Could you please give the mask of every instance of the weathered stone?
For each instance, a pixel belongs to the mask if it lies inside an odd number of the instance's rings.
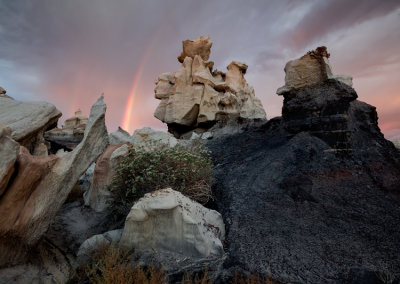
[[[203,37],[205,36],[200,36],[202,37],[197,38],[192,41],[193,40],[186,40],[182,42],[183,47],[183,51],[182,52],[178,58],[179,62],[183,62],[186,57],[191,57],[193,60],[196,55],[199,55],[204,61],[208,61],[212,44],[212,43],[209,37],[210,36]]]
[[[144,128],[136,130],[135,131],[130,141],[133,146],[137,149],[145,150],[146,151],[158,149],[162,147],[173,147],[177,145],[178,141],[172,134],[161,131],[154,130],[148,127],[144,127]]]
[[[309,52],[300,58],[298,59],[289,61],[284,68],[286,74],[285,79],[285,85],[277,90],[277,94],[281,95],[292,90],[299,89],[307,86],[311,86],[323,82],[328,79],[336,79],[352,87],[352,78],[347,75],[333,75],[332,69],[329,62],[329,54],[327,51],[326,47],[319,47],[315,50]]]
[[[52,155],[46,157],[36,156],[31,156],[25,147],[21,147],[18,159],[18,173],[9,185],[0,200],[0,249],[2,253],[0,257],[0,265],[16,262],[23,259],[27,252],[27,248],[36,244],[47,229],[59,209],[66,199],[69,193],[79,178],[104,150],[108,143],[108,136],[105,124],[105,113],[106,107],[101,97],[92,107],[90,116],[82,142],[71,152],[60,157]],[[15,244],[10,247],[10,240],[15,240]]]
[[[118,129],[109,135],[110,145],[119,144],[129,142],[129,141],[131,137],[129,133],[120,127],[118,127]]]
[[[6,90],[4,89],[0,86],[0,95],[2,95],[6,94]]]
[[[7,97],[0,97],[0,124],[7,126],[11,129],[11,138],[18,142],[23,146],[29,149],[32,154],[36,148],[40,143],[44,142],[43,133],[50,128],[52,128],[56,125],[61,113],[55,106],[45,102],[19,102]]]
[[[14,172],[15,168],[15,163],[17,159],[19,151],[19,144],[10,137],[11,133],[11,129],[7,127],[0,125],[0,184],[0,198],[6,188],[11,177]]]
[[[156,86],[155,91],[154,89],[156,99],[165,99],[169,97],[174,91],[174,86],[175,82],[174,77],[175,73],[164,73],[159,76],[155,82]]]
[[[204,91],[202,101],[201,101],[199,114],[197,120],[200,123],[215,121],[216,119],[216,110],[218,110],[219,97],[219,93],[212,88],[211,86],[207,85],[204,86]]]
[[[155,97],[161,101],[154,114],[155,117],[168,124],[168,131],[172,133],[177,137],[185,137],[189,138],[193,130],[199,127],[204,128],[210,128],[218,121],[226,121],[227,118],[240,118],[245,120],[266,119],[266,116],[260,100],[255,97],[253,88],[247,84],[244,75],[247,69],[247,65],[240,62],[234,61],[227,67],[228,71],[226,74],[220,71],[213,71],[214,62],[208,61],[209,49],[208,54],[205,58],[201,53],[193,53],[189,56],[185,56],[182,60],[183,64],[180,70],[174,73],[165,73],[160,75],[156,81]]]
[[[76,111],[74,116],[66,120],[63,125],[61,129],[57,128],[54,128],[44,133],[44,138],[51,144],[50,149],[50,153],[56,153],[61,147],[68,151],[72,150],[82,141],[88,118],[82,115],[82,110]]]
[[[224,240],[225,230],[221,215],[216,211],[208,209],[186,197],[180,193],[171,189],[164,189],[149,193],[135,203],[126,219],[124,230],[119,244],[124,248],[147,249],[163,249],[194,257],[206,257],[214,255],[223,255],[223,250],[222,241]]]
[[[91,182],[89,191],[84,193],[84,197],[85,205],[90,207],[97,212],[103,212],[108,209],[109,206],[112,201],[112,193],[108,189],[108,185],[110,184],[115,173],[114,169],[119,163],[122,157],[126,155],[128,151],[128,146],[125,144],[116,144],[112,145],[109,145],[101,156],[97,159],[93,175]],[[115,153],[118,149],[119,151]]]
[[[95,235],[84,241],[80,247],[78,251],[77,256],[81,256],[86,255],[90,256],[90,254],[94,252],[103,246],[108,246],[112,244],[117,244],[119,241],[121,237],[123,229],[118,229],[116,230],[108,231],[108,232],[101,234]]]

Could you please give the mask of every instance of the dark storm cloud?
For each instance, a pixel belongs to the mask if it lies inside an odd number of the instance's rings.
[[[90,106],[104,90],[108,107],[107,123],[111,131],[120,124],[127,99],[132,89],[133,82],[142,64],[142,72],[132,113],[136,128],[144,126],[163,127],[152,115],[158,103],[153,94],[154,81],[160,73],[175,71],[180,67],[176,59],[180,52],[182,40],[195,38],[201,35],[210,35],[213,45],[210,60],[215,61],[215,68],[222,70],[233,60],[245,61],[250,66],[246,77],[255,87],[256,95],[261,98],[270,117],[280,114],[281,98],[275,95],[275,90],[284,80],[283,68],[286,62],[301,55],[310,45],[313,49],[322,38],[330,45],[335,58],[344,58],[337,61],[339,68],[360,76],[368,70],[379,70],[383,62],[393,65],[398,64],[397,50],[400,40],[398,27],[393,27],[395,20],[388,21],[389,28],[374,23],[371,28],[377,36],[368,39],[368,28],[364,27],[365,23],[384,18],[400,5],[400,1],[301,1],[293,0],[283,1],[229,0],[211,1],[181,0],[158,1],[152,0],[141,1],[123,0],[35,0],[0,0],[0,83],[15,99],[26,100],[39,99],[53,102],[68,117],[76,107],[81,107],[87,114]],[[339,38],[335,36],[338,32],[349,30],[365,36],[359,39],[361,47],[356,50],[350,36]],[[344,46],[351,42],[353,46],[349,53]],[[365,59],[360,54],[374,54]]]
[[[396,0],[385,0],[383,1],[373,0],[351,1],[345,0],[327,0],[323,1],[315,1],[315,3],[302,19],[288,34],[283,40],[284,44],[289,46],[293,49],[298,49],[303,48],[309,44],[333,32],[351,27],[369,20],[389,14],[400,7],[400,1]]]

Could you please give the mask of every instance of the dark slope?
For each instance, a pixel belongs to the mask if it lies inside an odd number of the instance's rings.
[[[393,144],[384,139],[377,125],[377,115],[374,107],[355,100],[358,96],[353,89],[335,80],[328,80],[323,84],[284,94],[283,117],[270,120],[264,126],[222,139],[210,141],[208,145],[212,152],[215,164],[215,181],[216,209],[224,216],[227,229],[227,259],[224,264],[224,269],[219,281],[224,282],[236,269],[270,275],[274,278],[285,282],[298,283],[378,283],[385,274],[400,274],[400,152],[394,148]]]

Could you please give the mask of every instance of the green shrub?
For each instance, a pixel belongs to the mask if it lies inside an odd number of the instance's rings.
[[[149,192],[169,187],[180,192],[190,198],[202,204],[207,203],[211,196],[212,170],[212,162],[208,152],[203,144],[196,144],[190,147],[179,146],[171,148],[162,148],[152,151],[136,150],[132,147],[115,170],[116,173],[108,189],[113,193],[114,203],[111,205],[117,214],[126,216],[135,201],[142,197]]]

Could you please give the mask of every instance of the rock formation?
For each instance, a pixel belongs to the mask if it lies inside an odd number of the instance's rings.
[[[351,87],[352,87],[352,77],[347,75],[333,75],[332,69],[328,59],[330,55],[327,51],[326,47],[322,46],[317,48],[318,49],[309,52],[300,58],[295,60],[289,61],[284,68],[286,74],[285,79],[285,85],[277,90],[277,94],[281,95],[286,92],[321,83],[328,79],[335,79],[340,81]]]
[[[175,138],[174,138],[172,134],[168,133],[162,131],[154,130],[148,127],[143,127],[145,128],[135,130],[135,131],[130,140],[131,144],[137,149],[139,149],[147,151],[157,149],[164,147],[173,147],[178,145],[179,141]]]
[[[400,153],[391,142],[385,140],[378,126],[378,120],[375,107],[359,101],[355,90],[340,80],[324,77],[309,70],[316,70],[313,54],[328,54],[317,50],[301,58],[301,68],[294,67],[293,62],[286,65],[286,76],[297,80],[295,85],[286,84],[291,87],[281,92],[284,97],[282,117],[272,119],[263,125],[245,132],[208,142],[215,163],[214,174],[215,182],[214,186],[216,209],[223,215],[227,230],[226,240],[228,256],[223,265],[224,269],[216,283],[225,283],[235,270],[267,275],[285,283],[368,283],[380,283],[378,277],[389,271],[395,277],[399,277],[400,251],[400,206]],[[295,78],[304,78],[304,82],[299,81]]]
[[[19,144],[10,137],[11,133],[11,129],[7,127],[0,125],[0,158],[0,198],[6,188],[11,177],[15,170],[15,163],[17,159],[19,151]]]
[[[20,146],[20,151],[17,159],[14,177],[8,184],[0,200],[0,252],[0,266],[6,264],[17,262],[23,260],[30,248],[36,245],[54,218],[57,212],[66,199],[69,193],[79,178],[104,150],[108,143],[108,136],[104,121],[106,107],[101,98],[92,106],[90,117],[81,143],[71,152],[60,157],[53,155],[41,157],[32,156],[24,146]],[[38,115],[45,105],[39,104],[29,104],[30,110]],[[22,132],[17,127],[14,131],[14,136]],[[9,123],[14,127],[21,123]],[[26,117],[31,117],[31,113],[25,113]],[[36,105],[39,110],[32,107]]]
[[[135,203],[126,219],[124,228],[120,242],[121,246],[127,248],[134,248],[138,250],[156,250],[160,249],[179,253],[187,256],[196,257],[206,257],[214,255],[222,255],[223,251],[222,241],[224,240],[225,230],[221,215],[216,211],[208,209],[186,197],[180,193],[171,189],[165,189],[149,193]]]
[[[33,154],[35,153],[37,147],[43,148],[44,139],[42,134],[47,130],[55,127],[60,116],[61,116],[61,112],[54,106],[46,102],[19,102],[7,96],[0,96],[0,124],[9,127],[11,130],[11,138],[25,147]]]
[[[249,120],[262,120],[267,117],[259,99],[255,97],[254,89],[248,85],[244,77],[248,65],[235,61],[229,64],[227,74],[213,69],[214,62],[208,61],[212,43],[208,37],[201,37],[192,41],[188,40],[183,42],[183,53],[177,58],[183,65],[177,72],[161,74],[156,81],[155,98],[161,101],[155,112],[155,117],[168,124],[169,131],[178,137],[187,132],[196,128],[209,128],[217,122],[229,118]]]
[[[82,115],[82,110],[76,111],[74,116],[66,120],[63,125],[61,129],[57,128],[54,128],[44,133],[44,137],[50,144],[50,151],[55,154],[59,149],[63,149],[69,151],[73,150],[78,144],[82,141],[88,118]]]

